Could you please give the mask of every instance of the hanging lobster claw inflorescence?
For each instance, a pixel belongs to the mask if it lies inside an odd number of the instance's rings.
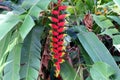
[[[50,46],[52,47],[50,47],[51,49],[52,54],[53,52],[52,57],[53,61],[54,60],[55,71],[55,75],[57,78],[60,72],[60,63],[64,62],[64,59],[61,57],[63,57],[65,53],[64,38],[66,35],[65,33],[64,35],[65,28],[66,30],[65,25],[66,23],[65,18],[70,15],[66,14],[62,14],[65,9],[66,11],[67,7],[68,6],[62,5],[62,0],[58,0],[57,3],[53,3],[53,8],[51,12],[51,14],[52,16],[48,18],[51,20],[51,24],[49,24],[51,28],[50,32],[51,36],[50,38],[51,40]]]

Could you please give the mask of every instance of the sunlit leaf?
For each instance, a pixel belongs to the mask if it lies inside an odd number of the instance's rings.
[[[2,72],[5,66],[12,62],[12,61],[7,62],[3,64],[2,66],[0,61],[0,75]],[[2,60],[1,60],[2,61]]]
[[[25,18],[25,19],[19,30],[22,38],[24,41],[24,39],[33,27],[35,24],[33,20],[30,15],[27,15]]]
[[[10,64],[5,67],[4,71],[4,75],[3,79],[6,80],[20,80],[19,69],[20,71],[20,58],[21,54],[20,56],[21,50],[21,44],[17,44],[12,50],[11,52],[10,50],[10,52],[7,59],[8,63],[10,61],[12,61]]]
[[[102,29],[107,29],[105,28],[113,27],[114,26],[111,21],[104,16],[102,15],[98,15],[100,16],[93,15],[93,18],[98,26]]]
[[[120,17],[118,16],[106,16],[109,18],[113,20],[119,24],[120,26]]]
[[[92,66],[91,70],[90,68],[90,73],[93,80],[97,80],[95,79],[100,80],[110,80],[110,75],[111,77],[114,73],[115,75],[115,72],[113,68],[109,65],[103,62],[97,62],[93,65]]]
[[[20,20],[19,19],[17,15],[16,17],[16,15],[12,13],[7,13],[9,14],[5,15],[0,14],[0,41],[14,26],[15,28],[15,24],[16,26]]]
[[[120,9],[120,0],[113,0],[117,5]]]

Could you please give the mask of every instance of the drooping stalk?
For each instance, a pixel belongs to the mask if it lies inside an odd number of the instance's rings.
[[[52,57],[54,61],[55,70],[55,74],[57,78],[60,72],[60,63],[61,63],[65,60],[61,57],[63,57],[65,53],[64,38],[66,34],[64,34],[66,21],[65,22],[65,18],[69,15],[65,14],[63,14],[63,11],[65,11],[67,7],[68,6],[66,6],[62,4],[62,0],[58,0],[56,4],[55,2],[53,5],[53,11],[52,9],[51,14],[52,16],[48,18],[51,20],[51,24],[49,24],[51,27],[50,33],[51,35],[51,44],[50,42],[51,47]]]

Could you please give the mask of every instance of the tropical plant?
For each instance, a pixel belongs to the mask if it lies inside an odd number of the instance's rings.
[[[120,28],[119,29],[120,23],[120,0],[0,0],[0,80],[120,80],[120,71],[119,67],[120,59]]]

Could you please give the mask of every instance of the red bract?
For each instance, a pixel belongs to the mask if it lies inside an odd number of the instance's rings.
[[[68,16],[70,15],[67,14],[62,14],[58,16],[58,19],[61,20],[67,17]]]
[[[58,50],[54,48],[53,47],[51,51],[55,54],[59,53],[58,52]]]
[[[49,17],[49,18],[52,22],[56,22],[56,24],[59,20],[58,19],[53,17]]]
[[[48,24],[54,29],[58,29],[59,27],[55,24]]]
[[[58,63],[63,63],[64,61],[64,59],[60,58],[58,59]]]
[[[53,47],[56,48],[58,47],[58,44],[54,43],[53,42]]]
[[[53,57],[55,59],[59,59],[59,55],[58,54],[54,54]]]
[[[52,31],[52,33],[54,36],[58,36],[59,33],[55,31]]]
[[[59,11],[55,10],[53,10],[52,13],[54,15],[59,15]]]
[[[54,42],[58,42],[60,40],[58,38],[52,37],[52,41]]]
[[[64,5],[62,6],[57,7],[59,8],[59,11],[64,10],[68,9],[66,8],[68,7]]]
[[[57,48],[58,46],[58,44],[54,43],[49,44],[54,48]]]
[[[64,46],[61,46],[57,48],[58,51],[62,51],[66,49],[65,48]]]
[[[61,34],[56,37],[59,39],[64,38],[66,35],[67,34]]]
[[[60,22],[59,21],[58,26],[63,27],[65,24],[65,22]]]
[[[59,40],[58,45],[62,46],[61,45],[63,46],[64,42],[63,39],[62,41],[60,41]]]
[[[65,53],[66,52],[61,51],[57,53],[60,53],[58,55],[60,56],[58,57],[63,57]]]
[[[64,34],[61,34],[56,37],[59,39],[63,38]]]
[[[61,33],[64,32],[64,28],[61,28],[57,30],[60,34]]]

